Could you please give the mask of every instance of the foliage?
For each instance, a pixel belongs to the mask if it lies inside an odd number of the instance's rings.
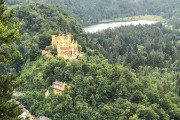
[[[106,59],[101,56],[93,55],[89,57],[84,57],[77,61],[72,61],[68,66],[64,60],[57,58],[50,58],[42,57],[35,62],[28,62],[22,72],[20,79],[25,82],[20,90],[25,94],[19,97],[19,100],[36,116],[45,115],[50,118],[54,120],[63,119],[86,119],[90,120],[101,119],[105,120],[106,119],[128,119],[132,118],[143,119],[178,119],[180,104],[179,102],[180,98],[173,91],[173,89],[165,92],[159,88],[164,88],[164,84],[158,84],[158,83],[164,81],[158,80],[158,75],[147,75],[139,78],[132,72],[125,67],[118,65],[111,66]],[[55,80],[66,82],[70,87],[65,90],[62,95],[53,95],[52,90],[49,98],[44,98],[45,91],[49,88],[51,91],[50,87]],[[152,80],[149,76],[153,76]],[[174,75],[168,74],[172,77]],[[164,73],[162,76],[167,74]]]
[[[15,21],[22,21],[23,23],[22,27],[20,31],[21,36],[20,40],[16,42],[16,46],[21,53],[23,57],[23,60],[12,63],[12,67],[19,71],[21,70],[24,63],[28,60],[33,61],[37,60],[38,57],[41,56],[41,50],[44,50],[47,45],[48,47],[51,43],[51,35],[57,35],[61,33],[70,33],[73,35],[73,39],[78,40],[80,41],[77,42],[81,44],[81,42],[78,38],[79,37],[83,38],[84,34],[81,27],[77,21],[72,17],[62,8],[58,6],[48,5],[37,3],[31,3],[27,4],[23,4],[12,7],[14,8],[16,12],[16,17],[12,20]]]
[[[87,47],[88,45],[91,49],[95,49],[97,50],[107,58],[109,59],[110,63],[114,64],[119,63],[132,67],[133,69],[137,69],[141,66],[147,66],[163,68],[179,68],[179,62],[180,57],[179,56],[180,44],[178,43],[179,39],[180,33],[175,31],[172,31],[166,28],[160,23],[159,23],[155,25],[146,26],[148,25],[143,26],[139,25],[140,26],[133,26],[123,27],[117,28],[113,30],[110,29],[95,33],[89,34],[89,38],[87,42]]]
[[[85,26],[97,23],[105,19],[110,19],[126,17],[141,15],[149,14],[150,15],[158,15],[163,17],[167,19],[177,18],[180,17],[180,1],[178,0],[167,0],[127,0],[89,0],[40,0],[32,0],[35,2],[41,2],[51,4],[59,4],[61,5],[72,13],[73,13],[76,18]],[[11,5],[23,2],[28,2],[30,1],[20,0],[7,0],[6,3]]]
[[[12,61],[13,60],[21,57],[19,52],[17,50],[13,44],[13,42],[19,38],[19,33],[18,28],[19,30],[19,25],[17,24],[11,24],[10,19],[12,18],[13,14],[13,10],[7,10],[7,8],[4,3],[4,0],[0,0],[0,65],[6,64]],[[18,119],[19,114],[20,116],[21,111],[18,104],[12,100],[12,95],[14,90],[17,86],[17,83],[15,79],[16,78],[15,75],[11,75],[11,73],[7,74],[4,74],[0,73],[0,119],[5,120],[14,120]]]
[[[175,0],[172,2],[169,0],[151,0],[147,1],[143,0],[131,0],[127,1],[121,0],[93,0],[89,1],[85,0],[47,0],[41,0],[40,2],[48,3],[57,5],[50,5],[38,3],[29,3],[29,1],[25,3],[12,6],[16,12],[16,17],[11,21],[21,21],[24,23],[20,31],[21,36],[20,41],[17,41],[15,45],[25,58],[21,61],[16,61],[7,67],[1,66],[0,67],[6,69],[2,71],[11,71],[12,73],[16,70],[22,74],[18,80],[24,84],[15,90],[21,92],[20,96],[16,96],[19,101],[35,116],[46,116],[54,120],[75,120],[89,120],[110,119],[115,120],[128,119],[132,120],[137,119],[150,119],[148,120],[161,119],[165,120],[174,119],[180,119],[180,77],[179,70],[180,66],[179,57],[180,46],[179,42],[180,34],[176,28],[170,29],[166,28],[160,23],[153,25],[120,27],[113,30],[109,29],[104,31],[86,35],[77,21],[66,12],[62,7],[56,4],[61,4],[75,15],[78,20],[85,25],[95,23],[101,20],[114,18],[148,14],[159,15],[165,18],[176,19],[174,16],[178,17],[179,5],[179,1]],[[41,56],[41,49],[53,49],[49,47],[45,47],[51,44],[51,34],[59,34],[60,32],[65,33],[72,32],[74,40],[78,40],[79,48],[84,52],[85,56],[77,60],[67,61],[61,58]],[[55,80],[67,83],[69,87],[66,88],[62,95],[54,95],[51,86]],[[45,91],[50,90],[50,96],[45,99]],[[11,0],[8,0],[7,3],[14,4]],[[176,25],[178,22],[169,21]],[[1,27],[5,31],[5,27]]]

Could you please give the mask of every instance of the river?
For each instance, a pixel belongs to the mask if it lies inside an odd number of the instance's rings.
[[[147,25],[145,24],[149,25],[154,24],[160,21],[153,21],[139,20],[140,21],[136,21],[122,22],[114,22],[106,23],[98,24],[86,27],[84,29],[85,32],[94,33],[95,32],[104,30],[108,28],[112,28],[112,29],[116,27],[126,26],[135,25],[135,26],[138,25]]]

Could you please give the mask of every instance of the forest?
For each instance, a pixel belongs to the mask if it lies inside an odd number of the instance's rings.
[[[140,26],[130,26],[115,28],[114,30],[110,29],[109,29],[99,32],[92,34],[88,34],[89,40],[88,38],[87,45],[92,49],[94,49],[98,51],[102,54],[113,64],[119,63],[128,66],[133,67],[131,68],[136,69],[140,66],[148,66],[162,68],[171,68],[178,69],[180,66],[179,67],[180,52],[180,48],[179,39],[180,33],[175,31],[172,31],[166,28],[160,23],[157,23],[159,24],[147,26],[149,25],[144,26],[138,25]]]
[[[8,15],[0,14],[0,82],[1,91],[0,92],[0,120],[17,120],[20,113],[18,108],[12,112],[8,112],[18,106],[7,102],[11,98],[15,99],[21,103],[31,114],[37,118],[40,116],[45,116],[53,120],[128,120],[137,120],[141,119],[146,120],[180,120],[180,33],[178,25],[180,5],[178,0],[171,1],[153,0],[148,1],[142,0],[129,0],[128,2],[124,0],[94,0],[90,1],[84,0],[57,0],[43,0],[32,2],[27,1],[22,4],[23,0],[6,0],[9,9],[15,9]],[[171,27],[164,26],[162,23],[151,25],[126,26],[113,29],[109,29],[93,33],[84,33],[82,26],[98,23],[100,20],[138,15],[144,14],[150,14],[162,16],[169,22]],[[79,43],[79,52],[83,52],[84,56],[79,59],[71,61],[64,60],[63,58],[42,56],[40,52],[48,47],[51,43],[51,34],[71,33],[73,37]],[[59,81],[67,83],[69,87],[66,87],[62,94],[54,95],[52,85],[53,81]],[[45,94],[48,89],[50,94],[47,98]],[[2,9],[0,13],[2,13],[7,9]],[[4,6],[1,0],[0,5]],[[1,40],[7,39],[7,42]],[[96,11],[92,13],[92,9]],[[5,106],[7,110],[4,112]]]
[[[91,1],[85,0],[30,0],[6,0],[7,5],[11,5],[24,2],[33,2],[31,1],[49,4],[53,4],[62,6],[67,10],[84,26],[85,26],[98,23],[100,21],[105,19],[109,19],[125,17],[140,15],[148,14],[153,15],[158,15],[163,17],[169,20],[174,26],[178,28],[180,27],[179,23],[180,11],[180,1],[178,0],[167,0],[127,0],[89,0]]]

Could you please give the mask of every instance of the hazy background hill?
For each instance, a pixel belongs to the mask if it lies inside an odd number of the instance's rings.
[[[180,1],[178,0],[147,0],[119,0],[90,0],[92,1],[86,0],[32,0],[30,1],[38,2],[42,2],[44,3],[60,5],[66,8],[69,12],[73,13],[80,23],[82,23],[84,26],[97,23],[102,20],[105,19],[111,19],[115,18],[131,16],[148,14],[159,15],[163,17],[168,19],[171,18],[179,17],[180,15]],[[6,0],[7,5],[12,5],[23,2],[30,2],[27,0]]]

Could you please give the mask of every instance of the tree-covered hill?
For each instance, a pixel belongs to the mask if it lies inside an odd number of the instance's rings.
[[[51,43],[51,35],[54,34],[65,33],[69,32],[73,34],[74,39],[78,41],[82,48],[83,53],[87,51],[87,48],[96,49],[113,63],[121,63],[127,65],[129,65],[133,68],[137,68],[142,65],[149,65],[155,67],[163,67],[174,66],[179,58],[179,32],[172,31],[167,29],[161,25],[144,26],[140,26],[134,27],[134,26],[118,28],[114,30],[107,30],[100,33],[96,33],[91,35],[87,39],[87,35],[83,33],[82,29],[78,22],[65,11],[62,7],[58,6],[41,4],[42,3],[30,3],[26,4],[20,4],[13,7],[16,13],[16,18],[14,18],[14,21],[22,21],[23,25],[21,31],[21,40],[17,42],[17,46],[19,50],[22,54],[24,58],[21,62],[16,62],[12,65],[19,70],[23,64],[28,60],[36,60],[41,54],[39,52]],[[159,62],[162,60],[163,62]],[[135,58],[132,60],[130,59]]]
[[[41,2],[51,4],[59,4],[61,5],[69,11],[74,14],[74,15],[83,25],[87,25],[96,23],[104,19],[111,19],[115,18],[131,16],[140,15],[146,14],[159,15],[167,19],[172,18],[180,17],[180,1],[178,0],[147,0],[99,0],[33,0],[31,1],[37,2]],[[6,0],[7,4],[15,4],[23,2],[29,2],[26,0]]]
[[[12,73],[20,72],[18,80],[21,84],[19,88],[14,91],[21,94],[13,97],[21,102],[35,117],[46,116],[54,120],[108,120],[136,120],[140,119],[155,120],[167,120],[171,119],[180,120],[180,60],[179,56],[180,50],[180,31],[168,29],[161,24],[146,26],[130,26],[117,28],[113,30],[109,29],[101,32],[90,34],[83,33],[82,29],[78,22],[72,17],[61,7],[57,5],[48,5],[40,3],[31,3],[27,2],[13,6],[17,15],[12,21],[21,21],[22,25],[20,32],[21,36],[19,41],[14,44],[19,50],[23,57],[22,61],[16,61],[6,66],[1,66],[1,72]],[[151,0],[147,2],[146,10],[141,8],[145,2],[138,0],[129,0],[128,2],[124,0],[116,1],[118,0],[97,0],[87,1],[83,0],[78,5],[79,0],[69,0],[59,1],[65,6],[70,9],[86,24],[90,24],[96,22],[100,19],[108,18],[112,15],[119,17],[144,13],[141,11],[151,12],[150,8],[154,5],[155,1]],[[51,42],[51,35],[61,33],[65,33],[70,32],[80,45],[79,48],[86,54],[82,58],[68,62],[62,58],[41,56],[41,50],[46,48]],[[68,83],[68,88],[60,95],[54,95],[52,89],[52,84],[55,80]],[[160,0],[155,2],[171,6],[172,5],[168,0],[164,3]],[[45,91],[50,90],[50,95],[45,99]],[[46,1],[52,4],[59,3],[56,0]],[[159,10],[152,14],[163,13]],[[119,13],[115,9],[123,10]],[[100,9],[98,4],[102,5]],[[115,10],[117,14],[113,12]],[[174,8],[176,8],[177,3]],[[163,7],[162,12],[165,7]]]
[[[179,44],[180,33],[177,31],[173,31],[166,28],[160,23],[157,23],[159,24],[147,26],[149,25],[144,26],[138,25],[140,26],[129,26],[117,28],[113,30],[112,29],[108,29],[101,32],[93,33],[88,35],[89,37],[88,41],[87,42],[87,46],[91,48],[91,49],[95,49],[97,50],[107,58],[109,59],[110,63],[116,64],[117,63],[123,64],[127,66],[131,66],[133,69],[137,69],[140,66],[147,66],[163,68],[176,68],[176,69],[180,68],[180,42]]]
[[[38,61],[27,62],[19,79],[25,83],[18,89],[24,94],[17,99],[22,102],[25,107],[30,110],[31,113],[36,116],[46,116],[54,120],[100,120],[126,120],[128,119],[133,120],[143,119],[150,120],[167,120],[172,119],[176,120],[180,119],[180,99],[174,91],[179,88],[174,86],[174,81],[179,74],[166,71],[164,73],[160,73],[158,69],[151,71],[146,69],[147,73],[145,76],[141,74],[140,78],[137,75],[121,65],[113,65],[109,64],[107,59],[106,59],[101,56],[93,55],[89,57],[85,57],[78,61],[73,61],[68,65],[63,59],[42,57],[37,60]],[[70,87],[65,90],[62,95],[53,95],[51,84],[56,80],[66,82]],[[45,99],[45,92],[49,89],[50,91],[50,96]]]
[[[84,34],[80,25],[75,19],[69,15],[68,14],[64,9],[58,6],[41,4],[39,3],[31,3],[27,4],[23,4],[17,5],[13,7],[16,14],[14,20],[22,23],[22,26],[20,32],[21,36],[20,40],[16,43],[16,45],[18,49],[21,53],[23,57],[23,60],[14,62],[13,65],[16,69],[20,70],[22,65],[29,59],[30,60],[36,60],[40,55],[41,57],[41,50],[46,48],[45,47],[51,44],[51,35],[53,34],[57,35],[61,33],[71,33],[73,36],[75,40],[79,40],[78,42],[79,44],[83,44],[80,40],[85,41],[82,39],[85,39],[83,34]],[[81,39],[77,38],[80,37]]]
[[[14,6],[13,7],[16,13],[16,17],[15,20],[19,21],[23,21],[24,24],[23,25],[21,31],[22,35],[24,33],[28,33],[34,35],[40,33],[48,32],[51,33],[63,32],[64,33],[71,32],[73,35],[74,33],[78,34],[83,31],[81,27],[75,19],[69,15],[68,14],[63,8],[59,6],[49,5],[38,3],[27,3],[29,4],[23,3],[25,4],[22,4]]]

